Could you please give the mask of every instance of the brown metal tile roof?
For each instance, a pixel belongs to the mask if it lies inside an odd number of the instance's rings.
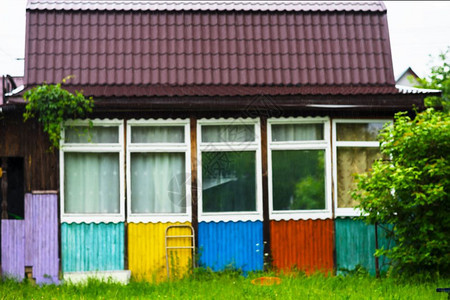
[[[26,62],[26,82],[28,86],[45,82],[54,83],[69,75],[75,75],[70,84],[74,86],[83,86],[83,91],[91,90],[94,96],[118,95],[122,96],[149,95],[211,95],[260,94],[260,89],[269,94],[354,94],[356,90],[363,94],[376,94],[382,90],[392,92],[395,84],[385,9],[382,3],[340,6],[332,3],[328,11],[323,8],[323,4],[310,5],[302,12],[302,2],[290,3],[295,8],[273,11],[269,9],[251,10],[195,10],[178,8],[157,10],[155,5],[151,9],[129,10],[118,8],[114,10],[80,10],[77,5],[81,1],[63,1],[64,3],[73,2],[64,8],[54,8],[56,1],[32,0],[28,7]],[[100,3],[104,9],[106,1],[85,1],[92,4]],[[119,8],[124,1],[115,1]]]

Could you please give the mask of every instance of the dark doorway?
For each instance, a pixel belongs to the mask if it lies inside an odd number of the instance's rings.
[[[2,171],[6,171],[7,189],[7,213],[8,219],[24,219],[24,159],[21,157],[6,157],[7,163],[7,169]],[[3,200],[3,193],[0,193],[0,204]],[[2,177],[0,180],[0,186],[4,178]]]
[[[6,184],[7,196],[7,205],[6,214],[8,219],[24,219],[24,159],[21,157],[5,157],[0,159],[0,166],[4,165],[3,164],[3,160],[6,160],[7,166],[4,170],[2,167],[2,172],[6,172],[0,179],[0,205],[2,204],[3,200],[2,184],[6,177],[7,186]],[[1,250],[1,243],[1,221],[0,224],[0,248]],[[0,265],[1,265],[1,252],[0,250]],[[0,216],[2,212],[0,207]]]

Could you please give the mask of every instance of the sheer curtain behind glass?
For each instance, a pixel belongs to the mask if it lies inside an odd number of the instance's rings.
[[[184,126],[133,126],[131,130],[131,142],[134,143],[184,143]]]
[[[185,161],[185,153],[131,153],[131,209],[132,213],[186,213]]]
[[[65,213],[76,213],[80,214],[95,213],[119,213],[119,199],[120,195],[119,170],[119,153],[76,153],[66,152],[64,155],[64,207]]]
[[[301,141],[322,140],[324,139],[323,132],[323,124],[284,124],[282,125],[272,125],[272,141],[276,142],[285,141]]]
[[[351,191],[355,189],[356,185],[354,181],[354,175],[366,172],[370,169],[374,161],[382,156],[378,147],[341,147],[337,147],[337,186],[338,208],[351,208],[358,204],[351,196]],[[336,126],[337,141],[352,141],[361,142],[363,146],[365,141],[377,141],[378,132],[383,128],[384,122],[372,122],[368,123],[338,123]]]
[[[348,147],[342,147],[337,149],[337,176],[338,180],[337,185],[338,195],[338,208],[351,208],[358,204],[351,196],[351,191],[357,187],[354,181],[354,175],[368,171],[371,167],[374,161],[381,156],[378,148],[358,147],[346,148]]]
[[[186,179],[185,170],[185,152],[170,153],[148,152],[144,153],[140,152],[132,152],[130,156],[131,182],[131,212],[135,214],[174,213],[186,213],[186,188],[185,183]],[[180,144],[185,142],[183,126],[131,126],[131,143],[145,144],[160,143]]]

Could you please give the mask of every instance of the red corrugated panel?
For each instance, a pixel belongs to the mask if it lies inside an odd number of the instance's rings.
[[[343,84],[343,88],[364,87],[363,91],[373,94],[377,88],[395,88],[386,16],[385,12],[359,11],[323,11],[319,9],[315,11],[163,11],[130,11],[28,10],[26,76],[27,86],[45,82],[54,83],[69,75],[75,76],[69,83],[76,85],[108,86],[103,89],[105,94],[110,95],[109,86],[133,86],[151,95],[193,95],[186,92],[186,87],[194,87],[196,95],[213,95],[201,91],[206,86],[243,86],[246,90],[237,94],[243,94],[255,86],[267,89],[266,94],[280,94],[280,90],[271,86],[293,87],[289,93],[316,93],[329,94],[315,88],[321,86],[335,89]],[[154,87],[179,86],[183,91],[174,92],[166,89],[150,88]],[[303,88],[310,88],[310,92],[303,92]],[[340,94],[352,94],[352,92],[340,92]],[[113,95],[123,95],[119,91]]]
[[[271,221],[271,247],[274,267],[285,270],[296,268],[310,273],[316,271],[321,271],[325,272],[332,271],[334,266],[333,254],[334,244],[334,229],[333,220],[329,219],[325,220],[303,220],[275,221]]]

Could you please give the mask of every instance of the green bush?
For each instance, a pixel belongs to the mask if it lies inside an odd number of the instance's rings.
[[[376,161],[369,172],[357,176],[358,188],[351,195],[360,202],[359,206],[366,221],[373,224],[375,222],[394,225],[392,235],[396,245],[390,249],[380,249],[376,251],[376,256],[385,255],[392,260],[394,270],[407,273],[426,272],[450,272],[450,244],[449,240],[450,228],[450,168],[449,164],[450,154],[450,115],[446,112],[440,111],[430,108],[411,119],[406,113],[398,113],[395,117],[395,124],[384,128],[380,134],[381,150],[385,159]]]

